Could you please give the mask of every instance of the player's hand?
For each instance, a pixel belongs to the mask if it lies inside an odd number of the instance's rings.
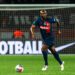
[[[34,40],[36,40],[36,35],[34,33],[32,36],[33,41]]]
[[[58,35],[62,34],[61,33],[60,29],[59,31],[58,29]]]

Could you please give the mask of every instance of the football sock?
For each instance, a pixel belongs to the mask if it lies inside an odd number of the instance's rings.
[[[52,53],[57,61],[58,61],[61,66],[62,62],[60,58],[58,53],[55,51],[56,52]]]
[[[48,65],[48,55],[46,51],[42,51],[43,56],[45,63],[45,65]]]

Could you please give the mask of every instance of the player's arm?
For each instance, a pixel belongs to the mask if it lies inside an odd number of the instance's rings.
[[[61,34],[60,28],[60,24],[58,19],[56,19],[57,29],[58,34]]]
[[[35,29],[36,25],[32,25],[30,29],[33,40],[36,40]]]
[[[32,36],[33,40],[36,40],[35,29],[36,25],[37,27],[39,23],[39,18],[37,18],[33,23],[30,29]]]

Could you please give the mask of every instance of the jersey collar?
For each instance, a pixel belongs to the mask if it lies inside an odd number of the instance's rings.
[[[47,19],[47,18],[44,20],[43,20],[41,16],[41,20],[44,21],[46,21]]]

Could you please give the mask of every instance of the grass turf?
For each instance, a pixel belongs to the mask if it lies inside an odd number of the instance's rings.
[[[41,71],[41,69],[44,65],[44,61],[42,55],[28,55],[30,56],[26,55],[28,56],[0,56],[0,75],[75,75],[75,55],[60,55],[61,59],[64,60],[65,64],[65,70],[64,71],[60,71],[60,66],[56,60],[55,61],[54,57],[49,55],[48,60],[49,64],[49,68],[45,71]],[[15,66],[18,64],[22,64],[24,68],[24,71],[20,73],[21,72],[16,72],[15,70]]]

